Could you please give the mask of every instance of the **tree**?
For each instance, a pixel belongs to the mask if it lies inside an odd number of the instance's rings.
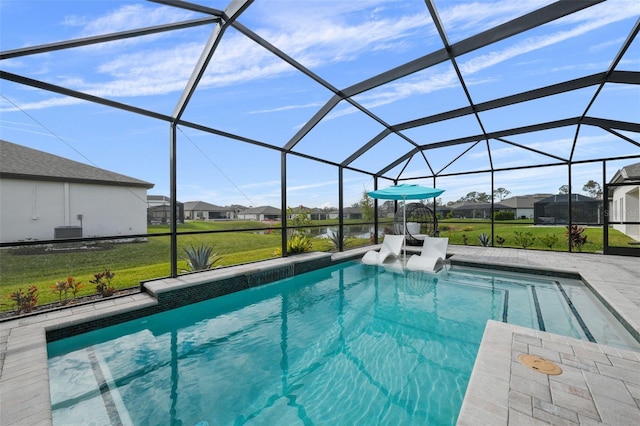
[[[395,202],[393,201],[388,200],[381,204],[380,206],[379,204],[378,211],[379,215],[383,216],[392,215],[395,213]]]
[[[583,187],[582,190],[586,193],[593,198],[595,198],[600,194],[603,192],[599,183],[593,180],[589,180]]]
[[[511,192],[508,190],[504,188],[500,187],[500,188],[495,189],[493,193],[493,199],[497,199],[500,201],[504,200]]]
[[[563,185],[559,187],[558,192],[560,194],[568,194],[569,190],[569,189],[568,185]]]
[[[368,195],[367,188],[363,189],[363,194],[361,199],[359,203],[359,207],[361,208],[364,220],[368,222],[374,221],[374,200]]]
[[[473,192],[469,192],[466,196],[462,197],[457,201],[459,202],[489,202],[490,198],[488,194],[481,192],[471,191]]]

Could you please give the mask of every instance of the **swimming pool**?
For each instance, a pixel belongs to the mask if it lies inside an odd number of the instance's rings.
[[[617,346],[640,347],[579,282],[559,278],[522,276],[458,268],[436,274],[397,271],[350,262],[93,332],[49,344],[49,372],[54,424],[197,424],[202,421],[211,424],[455,424],[487,319],[493,319]]]

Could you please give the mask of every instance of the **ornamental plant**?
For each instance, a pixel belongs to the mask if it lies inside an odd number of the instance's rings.
[[[32,311],[37,304],[38,298],[38,290],[36,286],[32,285],[25,291],[23,291],[22,288],[18,288],[16,291],[9,294],[8,297],[16,306],[17,314],[28,313]]]
[[[583,245],[587,243],[587,235],[583,235],[586,227],[582,225],[573,225],[569,226],[567,225],[565,232],[566,237],[572,249],[576,249],[578,252],[582,252]]]
[[[111,281],[115,274],[110,271],[111,270],[106,269],[104,271],[94,275],[94,280],[90,280],[89,282],[96,285],[96,291],[103,297],[107,297],[112,296],[115,292],[115,287],[112,286]]]
[[[51,287],[52,292],[54,293],[58,293],[59,297],[59,302],[62,303],[63,295],[64,293],[64,298],[66,303],[68,289],[67,285],[67,281],[58,281],[52,286]],[[68,278],[72,278],[74,277],[70,277]]]
[[[192,245],[184,248],[187,257],[182,259],[187,263],[188,271],[197,271],[211,269],[213,265],[222,259],[214,250],[214,246],[201,244],[202,245],[196,247]]]
[[[491,245],[491,238],[485,233],[483,233],[477,236],[482,246],[487,247]]]

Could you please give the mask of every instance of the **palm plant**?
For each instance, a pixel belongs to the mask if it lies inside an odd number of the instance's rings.
[[[201,245],[197,247],[193,245],[184,248],[186,255],[186,257],[182,259],[187,263],[188,271],[197,271],[211,269],[216,263],[223,258],[217,254],[219,253],[214,252],[215,246],[201,244]]]

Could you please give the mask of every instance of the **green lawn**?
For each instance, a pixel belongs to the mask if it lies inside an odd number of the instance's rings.
[[[117,288],[126,288],[138,286],[140,282],[170,275],[169,236],[150,236],[145,242],[95,244],[91,249],[45,251],[41,248],[26,247],[0,250],[0,311],[12,309],[12,302],[8,297],[9,293],[35,285],[39,291],[39,305],[58,300],[58,294],[50,288],[57,282],[65,280],[70,276],[83,283],[79,296],[95,293],[95,286],[89,282],[95,274],[107,269],[116,274],[111,283]],[[281,231],[236,231],[242,229],[268,228],[257,222],[238,221],[230,222],[189,222],[178,227],[179,233],[209,230],[225,231],[235,229],[235,231],[212,234],[198,234],[178,235],[179,258],[184,256],[184,247],[202,244],[215,246],[215,250],[222,258],[215,266],[226,266],[268,259],[276,256],[281,243]],[[547,235],[557,235],[558,241],[552,250],[567,251],[565,227],[539,227],[520,221],[495,224],[496,234],[505,239],[504,247],[519,247],[514,238],[516,232],[530,232],[535,239],[529,249],[550,250],[540,240]],[[441,236],[450,237],[450,244],[465,244],[464,235],[468,245],[481,245],[478,236],[483,233],[491,234],[490,221],[470,220],[462,222],[440,221]],[[584,253],[602,251],[602,228],[589,228],[586,232],[589,241],[583,248]],[[331,241],[327,239],[313,238],[313,249],[320,251],[336,250]],[[610,245],[626,245],[631,239],[612,229],[610,236]],[[154,225],[149,227],[149,234],[161,234],[169,231],[168,225]],[[368,238],[349,239],[349,247],[369,244]],[[186,261],[179,260],[178,270],[186,269]],[[321,224],[335,226],[336,222],[327,221]]]
[[[494,226],[496,236],[503,237],[505,241],[502,246],[506,247],[523,248],[516,240],[516,232],[525,233],[530,233],[533,240],[532,244],[526,248],[531,249],[562,251],[568,251],[565,226],[545,226],[535,225],[521,221],[512,222],[496,222]],[[466,244],[480,246],[481,244],[479,236],[484,233],[491,237],[491,223],[487,221],[474,220],[458,221],[443,220],[439,222],[440,237],[449,237],[450,244],[456,244],[461,245],[465,244],[464,235],[467,239]],[[587,242],[582,248],[582,252],[601,252],[603,248],[603,232],[601,227],[594,227],[584,230],[587,237]],[[627,246],[633,239],[615,230],[609,229],[609,246]],[[549,236],[557,236],[557,241],[551,248],[544,244],[544,239]],[[495,242],[496,247],[500,246]]]

